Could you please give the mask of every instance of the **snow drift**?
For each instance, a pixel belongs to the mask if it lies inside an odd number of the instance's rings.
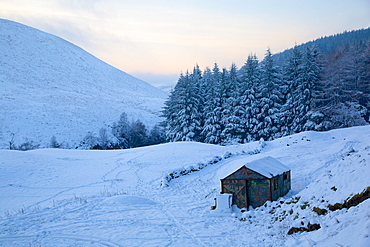
[[[97,133],[101,127],[105,127],[113,122],[118,120],[121,113],[125,111],[132,120],[139,119],[150,127],[160,120],[159,113],[166,97],[166,93],[105,63],[82,49],[60,38],[21,24],[6,20],[0,19],[0,126],[0,148],[9,147],[8,143],[13,132],[17,145],[29,139],[44,147],[50,142],[51,136],[55,136],[58,142],[66,142],[72,145],[82,140],[88,131]]]

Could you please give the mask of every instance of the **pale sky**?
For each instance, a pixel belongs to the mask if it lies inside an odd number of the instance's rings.
[[[370,27],[370,0],[171,0],[0,0],[0,18],[19,22],[58,36],[79,46],[106,62],[128,73],[157,86],[175,83],[180,73],[193,68],[196,63],[202,68],[212,67],[216,61],[220,67],[229,67],[233,62],[240,68],[250,53],[255,53],[261,60],[268,46],[274,54],[299,44],[304,43],[321,37],[357,29]]]

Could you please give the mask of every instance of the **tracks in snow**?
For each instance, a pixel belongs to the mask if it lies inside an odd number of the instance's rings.
[[[92,246],[92,244],[100,246],[113,247],[121,247],[121,245],[95,237],[79,235],[65,234],[51,234],[46,233],[38,235],[18,236],[10,236],[12,237],[4,236],[0,237],[0,247],[2,242],[6,242],[8,244],[11,242],[16,245],[22,246],[24,244],[32,242],[32,244],[43,246],[50,245],[55,245],[55,239],[65,240],[65,244],[69,246],[73,246],[70,244],[77,244],[78,247],[81,244]]]

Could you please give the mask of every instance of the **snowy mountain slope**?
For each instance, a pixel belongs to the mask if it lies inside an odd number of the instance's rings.
[[[264,144],[256,143],[233,146],[218,146],[191,142],[171,143],[148,147],[125,150],[107,151],[95,151],[46,149],[23,152],[0,149],[0,246],[191,246],[370,246],[370,199],[350,208],[334,211],[321,216],[312,211],[313,207],[327,208],[327,204],[341,203],[348,197],[360,192],[369,185],[370,165],[370,126],[363,126],[320,133],[306,132],[278,139]],[[220,179],[239,168],[240,159],[251,161],[268,156],[272,156],[292,169],[292,190],[277,202],[243,213],[238,210],[223,216],[215,214],[209,209],[214,203],[213,197],[220,191]],[[309,223],[320,223],[320,230],[287,235],[288,230],[293,226]],[[164,183],[169,174],[179,174],[183,171],[195,170],[201,166],[205,168]]]
[[[166,97],[166,93],[107,64],[78,47],[60,38],[12,21],[0,19],[0,140],[0,148],[6,147],[11,138],[11,133],[15,133],[15,138],[18,145],[27,138],[42,146],[46,146],[54,134],[59,142],[65,141],[72,145],[82,140],[88,131],[98,132],[101,127],[105,127],[118,119],[122,112],[126,112],[133,120],[139,119],[150,127],[159,121],[159,112]]]

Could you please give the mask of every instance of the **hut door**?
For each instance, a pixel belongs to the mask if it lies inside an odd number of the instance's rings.
[[[269,181],[267,180],[249,180],[248,183],[248,197],[249,195],[248,201],[249,205],[253,207],[253,208],[261,206],[268,200],[269,200]]]
[[[231,179],[229,180],[223,180],[223,192],[226,193],[232,193],[233,195],[233,204],[235,204],[240,208],[244,208],[242,207],[248,208],[247,191],[247,180],[237,180]]]

